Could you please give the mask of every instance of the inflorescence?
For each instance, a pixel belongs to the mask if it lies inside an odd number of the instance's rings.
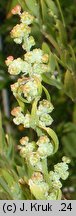
[[[11,85],[11,89],[14,95],[18,102],[18,107],[16,107],[10,112],[14,117],[13,121],[17,125],[21,124],[26,128],[31,128],[36,131],[38,137],[37,141],[31,141],[28,136],[23,137],[20,140],[20,144],[18,147],[21,156],[24,160],[27,165],[29,174],[27,180],[30,191],[36,199],[50,200],[54,200],[61,199],[61,190],[60,190],[62,186],[61,179],[65,180],[69,176],[68,169],[68,163],[71,161],[65,157],[62,158],[62,162],[54,165],[54,170],[49,172],[48,173],[47,158],[52,155],[58,150],[58,143],[59,145],[58,139],[55,133],[49,126],[52,124],[53,120],[50,114],[54,108],[51,102],[50,96],[47,89],[42,85],[42,73],[49,73],[49,55],[45,53],[40,48],[31,49],[35,45],[35,41],[33,37],[34,36],[30,36],[31,30],[31,25],[35,20],[35,18],[27,12],[21,12],[21,8],[18,4],[12,11],[13,14],[18,14],[20,17],[20,24],[18,24],[13,28],[11,32],[11,36],[16,44],[22,44],[22,47],[25,51],[23,58],[16,58],[15,60],[13,56],[9,56],[6,61],[6,65],[8,66],[8,71],[11,75],[15,75],[18,79],[15,83]],[[46,96],[46,99],[41,99],[42,94],[43,90]],[[31,106],[31,112],[29,111],[29,103]],[[26,110],[25,108],[28,103],[28,107]]]

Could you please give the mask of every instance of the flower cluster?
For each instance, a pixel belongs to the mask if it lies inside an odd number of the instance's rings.
[[[37,124],[36,122],[36,118],[34,124],[38,126],[40,125],[41,126],[45,126],[43,127],[51,125],[53,120],[49,114],[47,113],[50,113],[52,111],[53,107],[51,103],[52,102],[50,102],[46,100],[42,100],[42,102],[41,100],[35,114],[37,115]],[[16,117],[13,120],[15,124],[20,125],[18,124],[23,124],[25,128],[31,127],[32,129],[32,125],[31,122],[32,122],[31,118],[31,114],[29,113],[27,113],[24,115],[21,108],[19,107],[15,107],[17,108],[14,108],[11,112],[12,115]],[[24,87],[22,84],[22,91],[20,87],[20,96],[23,91],[25,97],[26,97],[29,102],[34,99],[34,96],[36,96],[36,91],[34,87],[34,86],[33,84],[31,89],[29,85],[28,85],[29,83],[28,81],[27,86],[25,83]],[[16,83],[12,86],[14,95],[17,95],[17,92],[16,87],[17,89],[19,88],[16,84],[18,83]],[[16,85],[15,91],[14,89],[14,85]],[[31,96],[32,93],[32,98]],[[30,92],[29,90],[30,88]],[[33,90],[33,94],[32,92]],[[38,94],[37,95],[38,97]]]
[[[24,50],[28,51],[32,48],[31,47],[35,45],[35,42],[33,37],[31,35],[30,37],[31,29],[29,26],[33,21],[34,17],[32,16],[27,12],[25,12],[21,13],[20,11],[20,7],[16,6],[16,8],[12,10],[13,15],[14,14],[18,14],[20,15],[20,19],[21,23],[16,25],[12,30],[11,32],[11,36],[17,44],[22,44],[20,43],[24,44],[22,46]]]
[[[41,76],[41,74],[49,72],[48,59],[48,54],[44,54],[42,50],[38,49],[34,49],[33,51],[28,52],[24,55],[24,59],[19,58],[15,59],[14,60],[13,56],[9,56],[6,61],[6,63],[8,67],[8,72],[12,75],[17,75],[21,73],[25,75],[29,74],[30,78],[31,77],[34,75],[40,78],[41,79],[42,79]]]
[[[54,151],[53,145],[50,141],[50,139],[45,135],[44,135],[40,137],[37,142],[31,141],[33,142],[29,142],[29,138],[27,137],[22,137],[21,141],[20,139],[21,146],[18,146],[18,148],[20,151],[21,156],[26,160],[26,163],[31,165],[33,169],[34,168],[38,170],[38,171],[42,171],[42,159],[46,159],[49,156],[53,154],[53,149]]]
[[[29,183],[30,189],[32,193],[36,198],[37,199],[38,199],[55,200],[60,199],[61,195],[60,187],[61,188],[62,186],[62,184],[60,180],[61,177],[64,181],[68,176],[68,174],[69,174],[67,170],[68,170],[68,163],[71,161],[68,159],[67,158],[65,163],[64,159],[65,157],[62,158],[63,162],[59,163],[54,166],[54,172],[52,171],[49,172],[48,177],[49,182],[48,185],[44,179],[43,174],[39,173],[41,172],[36,172],[34,173],[29,181]]]
[[[12,9],[12,14],[18,14],[20,17],[20,24],[18,24],[13,28],[11,32],[11,36],[17,44],[22,44],[22,48],[27,51],[22,58],[16,58],[15,60],[13,56],[9,56],[6,61],[6,65],[8,66],[8,72],[12,75],[18,76],[17,81],[11,85],[11,89],[19,104],[18,107],[14,108],[11,113],[14,117],[13,121],[17,125],[22,124],[26,128],[31,128],[36,131],[38,137],[37,141],[30,141],[30,138],[27,136],[21,138],[18,147],[20,154],[24,161],[27,165],[27,169],[29,170],[28,179],[28,184],[30,191],[36,199],[44,199],[48,200],[55,199],[61,199],[61,191],[60,189],[62,186],[60,179],[65,180],[68,176],[68,167],[69,159],[66,159],[66,157],[63,157],[63,162],[59,163],[54,166],[54,171],[50,171],[48,174],[47,157],[52,155],[57,151],[58,147],[58,139],[55,133],[52,129],[47,126],[51,125],[53,120],[50,115],[54,108],[50,100],[49,92],[42,84],[42,74],[49,72],[49,57],[47,53],[44,53],[40,48],[31,50],[32,46],[35,46],[35,40],[31,35],[30,37],[31,29],[30,25],[35,21],[34,17],[27,12],[21,12],[21,8],[18,4],[16,7]],[[42,95],[42,90],[44,90],[47,99],[41,99]],[[30,104],[27,109],[25,109],[25,103]],[[19,79],[19,73],[21,76]]]

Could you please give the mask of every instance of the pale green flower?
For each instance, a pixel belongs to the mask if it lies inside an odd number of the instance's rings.
[[[51,143],[43,144],[45,143],[41,144],[40,144],[37,151],[40,156],[40,158],[44,159],[45,158],[53,154],[53,145]]]
[[[48,126],[52,124],[53,120],[49,114],[42,114],[41,116],[40,114],[39,123],[40,125],[44,126]]]
[[[27,154],[28,156],[30,152],[31,155],[31,151],[32,153],[34,149],[35,151],[36,146],[35,142],[29,142],[26,146],[22,147],[24,146],[19,146],[21,156],[26,159],[27,158]]]
[[[21,42],[22,44],[23,39],[28,37],[31,31],[31,28],[25,24],[23,23],[19,24],[18,24],[12,29],[11,34],[11,36],[14,40],[15,42],[20,44]],[[17,41],[17,39],[18,39],[18,40]]]
[[[32,78],[26,83],[26,84],[22,86],[22,90],[25,98],[30,102],[35,98],[38,96],[39,96],[38,87],[38,85],[36,81]]]
[[[69,160],[71,159],[65,156],[63,156],[62,159],[62,161],[68,164],[69,164],[71,160]]]
[[[25,162],[30,169],[30,173],[27,173],[32,175],[28,181],[28,185],[32,194],[34,195],[35,199],[48,200],[55,200],[59,199],[61,191],[60,189],[62,186],[60,179],[61,177],[64,181],[68,176],[68,164],[71,160],[63,156],[62,160],[63,162],[54,165],[54,171],[46,172],[46,176],[44,174],[45,170],[43,168],[43,160],[54,153],[54,146],[51,142],[49,138],[52,134],[53,136],[53,131],[46,127],[47,126],[51,125],[53,120],[49,114],[53,111],[53,106],[51,102],[47,100],[37,101],[38,104],[35,103],[41,96],[42,91],[43,87],[41,83],[43,78],[42,74],[49,72],[49,58],[48,54],[44,54],[44,52],[40,49],[33,49],[31,52],[31,47],[35,45],[35,40],[31,35],[30,37],[31,29],[29,25],[34,21],[34,17],[27,12],[21,13],[21,7],[17,5],[12,11],[13,14],[18,14],[20,17],[20,22],[22,23],[16,25],[11,32],[11,36],[17,44],[22,44],[22,48],[27,51],[24,55],[24,59],[18,58],[14,60],[13,56],[9,56],[6,61],[6,65],[8,66],[8,72],[13,75],[18,75],[21,73],[22,77],[17,80],[17,82],[11,85],[11,89],[19,104],[21,103],[21,107],[17,107],[13,109],[11,113],[14,117],[13,122],[18,125],[22,123],[25,128],[34,128],[38,134],[39,138],[37,142],[32,141],[30,142],[28,136],[20,138],[20,144],[18,147],[20,151],[21,156],[23,157]],[[23,113],[22,106],[24,109],[24,103],[31,103],[28,111]],[[32,114],[30,114],[30,109],[32,106]],[[45,129],[41,131],[41,125]],[[50,136],[50,130],[52,133]],[[53,140],[55,137],[51,137]],[[55,79],[54,75],[52,78]],[[33,106],[31,105],[34,101]],[[34,105],[36,106],[34,110]],[[45,182],[45,177],[47,178]],[[45,135],[45,131],[46,133],[47,135]],[[33,118],[34,115],[34,120]],[[49,137],[48,136],[49,132]]]
[[[18,116],[13,119],[13,122],[17,125],[25,123],[24,122],[24,115],[21,113],[19,113]]]
[[[40,157],[38,153],[36,152],[32,152],[29,156],[29,161],[32,166],[36,166],[39,161],[40,161]]]
[[[17,75],[22,71],[23,61],[21,58],[16,58],[18,59],[13,60],[9,66],[8,68],[8,72],[13,75]]]
[[[40,63],[34,63],[33,68],[33,74],[36,74],[34,75],[39,74],[40,74],[48,72],[48,65],[47,65]]]
[[[42,144],[48,144],[50,141],[50,139],[45,135],[41,136],[40,137],[36,144],[39,146]]]
[[[52,104],[52,103],[47,100],[44,100],[43,98],[43,100],[39,102],[38,110],[37,113],[38,115],[42,115],[43,113],[48,114],[46,113],[51,113],[54,108]]]
[[[23,124],[24,120],[24,115],[22,113],[22,109],[19,107],[15,107],[11,112],[12,115],[16,117],[13,119],[13,120],[15,124],[20,125],[18,124]]]
[[[34,18],[34,17],[27,12],[24,11],[20,16],[21,20],[21,22],[27,25],[29,25],[33,22]]]
[[[50,181],[58,181],[60,179],[60,175],[58,173],[51,171],[49,173],[49,177]]]
[[[17,82],[11,85],[11,91],[12,91],[14,96],[16,97],[17,91],[17,90],[19,86],[18,82]]]
[[[35,63],[35,62],[39,63],[42,62],[42,58],[43,52],[41,49],[35,49],[32,51],[28,52],[24,55],[24,59],[28,62],[31,63]]]
[[[35,143],[39,146],[37,151],[40,156],[40,158],[45,158],[53,154],[53,145],[50,141],[50,140],[47,136],[43,135],[45,136],[41,136],[37,142]]]
[[[69,173],[67,170],[68,170],[68,165],[64,162],[60,162],[62,163],[59,163],[55,165],[54,166],[55,173],[56,171],[59,175],[61,179],[62,178],[64,180],[68,177]]]
[[[62,183],[59,181],[53,181],[52,183],[52,187],[55,189],[60,189],[62,187]]]
[[[20,140],[20,143],[22,146],[26,146],[29,142],[29,137],[25,136],[26,137],[22,137]]]

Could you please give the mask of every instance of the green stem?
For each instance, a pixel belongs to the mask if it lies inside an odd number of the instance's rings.
[[[42,87],[46,95],[48,101],[51,101],[51,98],[49,93],[47,89],[42,85]]]
[[[43,159],[42,162],[42,167],[44,178],[47,183],[49,183],[48,180],[48,172],[47,163],[47,159]]]

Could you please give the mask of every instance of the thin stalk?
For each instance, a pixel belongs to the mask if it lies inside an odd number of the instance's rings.
[[[64,27],[65,27],[65,22],[64,18],[60,4],[59,0],[56,0],[57,5],[59,9],[61,16]]]
[[[44,178],[47,183],[49,183],[48,176],[48,172],[47,163],[47,159],[43,159],[42,162],[42,166],[43,170],[42,168],[43,172]]]

